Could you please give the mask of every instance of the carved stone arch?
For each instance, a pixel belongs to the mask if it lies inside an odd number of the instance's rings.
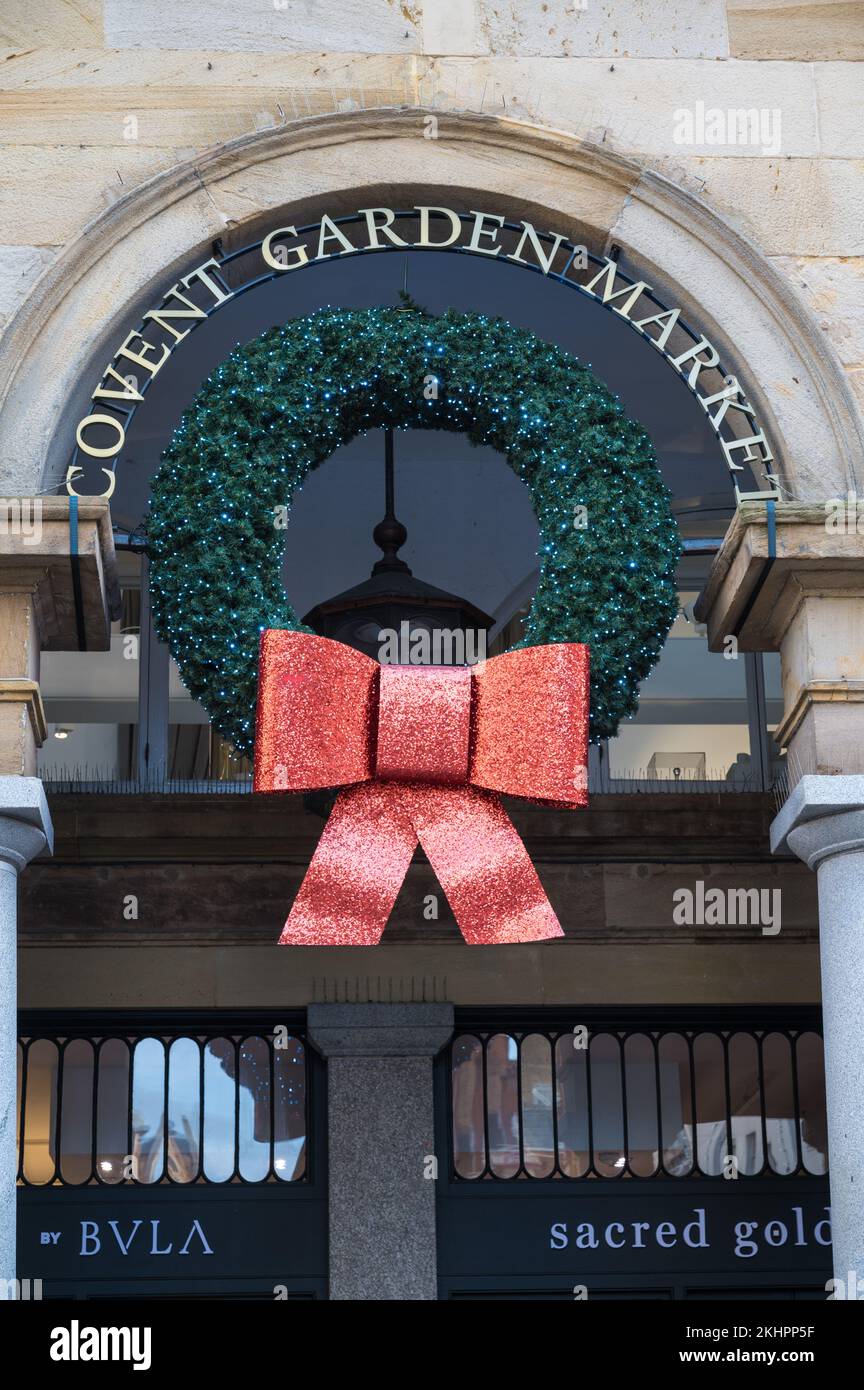
[[[692,192],[631,160],[563,132],[491,117],[436,111],[438,138],[425,139],[423,110],[368,111],[309,118],[241,138],[163,172],[121,198],[86,227],[47,268],[7,328],[0,379],[0,448],[8,470],[7,492],[47,489],[62,477],[90,393],[121,338],[182,273],[206,257],[214,237],[241,246],[265,227],[380,203],[403,207],[420,201],[464,209],[478,206],[530,219],[541,230],[561,231],[601,254],[617,243],[629,275],[647,280],[667,304],[676,305],[711,338],[740,380],[772,445],[785,486],[796,499],[821,499],[864,484],[864,424],[839,359],[796,292],[752,242]]]

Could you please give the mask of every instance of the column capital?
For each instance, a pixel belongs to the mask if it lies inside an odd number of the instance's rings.
[[[726,636],[736,634],[740,651],[779,651],[791,625],[807,597],[864,598],[864,524],[832,525],[831,503],[795,503],[776,500],[770,503],[752,501],[739,503],[710,571],[708,580],[693,609],[696,619],[707,624],[710,650],[722,651]]]
[[[454,1005],[445,1003],[413,1003],[381,1004],[377,1003],[319,1004],[308,1005],[307,1022],[309,1040],[323,1056],[407,1057],[411,1056],[434,1057],[451,1038],[454,1025]]]
[[[771,825],[770,837],[772,852],[792,851],[812,869],[833,855],[864,851],[864,775],[805,776],[797,783],[784,806]]]
[[[53,826],[41,780],[34,777],[0,776],[0,864],[5,864],[18,873],[38,854],[45,848],[53,851]]]
[[[109,503],[105,498],[80,497],[72,510],[68,496],[6,498],[4,502],[6,524],[0,528],[0,594],[27,599],[32,605],[36,628],[34,639],[43,650],[110,650],[111,620],[120,616],[120,598]],[[27,674],[20,669],[3,673],[18,676]]]

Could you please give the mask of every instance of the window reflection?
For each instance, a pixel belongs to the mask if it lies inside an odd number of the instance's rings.
[[[55,1169],[55,1137],[56,1133],[58,1048],[54,1042],[41,1039],[30,1044],[27,1055],[27,1079],[25,1104],[23,1173],[27,1182],[40,1185],[53,1181]]]
[[[732,1157],[739,1175],[752,1178],[767,1170],[783,1176],[803,1171],[822,1176],[827,1170],[821,1038],[816,1033],[803,1032],[794,1048],[787,1034],[734,1031],[595,1033],[576,1027],[571,1033],[459,1035],[452,1045],[454,1164],[458,1177],[650,1179],[660,1171],[675,1178],[695,1174],[721,1179],[729,1173]],[[799,1114],[803,1163],[798,1159]],[[488,1165],[485,1161],[484,1125],[488,1134]]]
[[[133,1040],[120,1037],[27,1040],[18,1046],[18,1126],[21,1182],[36,1184],[241,1182],[295,1181],[306,1176],[307,1055],[303,1043],[280,1026],[273,1034],[248,1037],[147,1036]]]
[[[696,1148],[698,1168],[707,1176],[723,1176],[728,1151],[727,1104],[723,1047],[722,1040],[717,1035],[704,1033],[696,1036],[693,1043],[693,1059],[696,1095]]]
[[[582,1036],[575,1032],[559,1037],[556,1044],[556,1064],[558,1119],[558,1153],[560,1169],[568,1177],[582,1177],[588,1170],[590,1160],[588,1126],[587,1047],[581,1046]]]
[[[235,1164],[234,1120],[237,1097],[235,1051],[234,1043],[225,1037],[209,1040],[204,1051],[204,1170],[209,1182],[224,1182],[231,1178]]]
[[[592,1134],[595,1172],[604,1177],[620,1177],[625,1166],[623,1106],[620,1043],[613,1034],[597,1034],[591,1041],[589,1050]]]
[[[791,1044],[787,1037],[779,1033],[765,1035],[762,1046],[768,1161],[772,1171],[779,1174],[791,1174],[798,1168],[798,1148],[796,1126]]]
[[[524,1164],[529,1176],[540,1178],[550,1176],[554,1167],[554,1147],[552,1064],[551,1044],[548,1039],[539,1034],[533,1034],[523,1039],[520,1051],[520,1070]]]
[[[180,1038],[171,1043],[168,1059],[169,1073],[168,1096],[168,1136],[167,1169],[168,1175],[174,1182],[192,1182],[197,1175],[199,1164],[201,1059],[198,1044],[192,1038]]]
[[[129,1152],[129,1102],[130,1052],[127,1043],[120,1039],[107,1039],[99,1046],[98,1061],[97,1126],[96,1139],[97,1164],[96,1175],[101,1182],[118,1183],[124,1181],[125,1157]]]
[[[247,1181],[258,1182],[266,1177],[270,1163],[271,1113],[271,1077],[269,1048],[264,1038],[246,1038],[240,1050],[239,1059],[240,1101],[238,1133],[239,1148],[238,1165],[241,1176]]]
[[[657,1083],[654,1048],[651,1038],[644,1034],[634,1034],[627,1038],[624,1049],[627,1098],[627,1137],[629,1168],[635,1176],[645,1177],[653,1175],[657,1168],[659,1156]]]
[[[820,1175],[826,1173],[828,1168],[828,1158],[823,1049],[821,1036],[812,1032],[807,1032],[798,1037],[796,1047],[803,1166],[807,1172]]]
[[[135,1044],[133,1056],[132,1147],[133,1173],[137,1181],[143,1183],[156,1183],[162,1177],[165,1165],[165,1047],[157,1038],[145,1038]]]
[[[659,1081],[661,1097],[661,1131],[664,1169],[671,1176],[684,1176],[691,1172],[694,1166],[692,1096],[692,1073],[689,1046],[686,1038],[678,1032],[662,1035],[658,1043]]]
[[[764,1162],[763,1127],[763,1105],[760,1078],[758,1047],[755,1037],[746,1033],[736,1033],[729,1038],[728,1047],[731,1128],[732,1132],[732,1152],[736,1161],[737,1173],[753,1175],[762,1170]]]
[[[515,1039],[505,1034],[498,1034],[490,1039],[487,1045],[487,1068],[486,1083],[489,1148],[489,1166],[497,1177],[514,1177],[520,1167],[517,1074],[517,1045]]]
[[[484,1128],[485,1111],[483,1093],[483,1045],[477,1037],[461,1036],[453,1043],[452,1060],[452,1113],[454,1160],[455,1170],[460,1177],[468,1179],[477,1177],[484,1170],[486,1159]]]
[[[85,1183],[89,1178],[92,1166],[92,1115],[94,1072],[94,1057],[93,1046],[89,1041],[78,1039],[68,1043],[62,1054],[62,1096],[60,1138],[61,1148],[60,1169],[63,1180],[71,1184]]]
[[[276,1176],[285,1182],[301,1178],[306,1170],[306,1059],[304,1045],[295,1038],[288,1038],[286,1046],[274,1046],[273,1054],[274,1080],[274,1120],[275,1132],[273,1165]]]

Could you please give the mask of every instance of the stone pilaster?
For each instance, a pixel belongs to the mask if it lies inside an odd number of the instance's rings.
[[[453,1007],[447,1004],[312,1004],[308,1011],[309,1040],[327,1058],[330,1269],[330,1298],[340,1300],[433,1300],[437,1298],[435,1207],[435,1184],[430,1160],[434,1154],[433,1059],[453,1033]]]

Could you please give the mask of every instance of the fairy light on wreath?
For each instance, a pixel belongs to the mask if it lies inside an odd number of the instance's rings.
[[[375,428],[447,429],[500,452],[529,489],[540,529],[540,580],[520,646],[571,641],[591,646],[591,735],[593,742],[615,736],[620,720],[636,710],[638,687],[656,661],[678,606],[675,577],[681,544],[649,437],[591,370],[568,353],[499,318],[450,311],[440,316],[391,308],[356,310],[326,308],[268,331],[233,352],[206,380],[179,425],[154,481],[148,528],[154,617],[158,636],[168,643],[189,693],[204,705],[215,727],[244,754],[253,747],[259,633],[264,626],[303,630],[284,593],[281,575],[286,532],[274,523],[308,473],[358,434]],[[437,382],[435,393],[423,392],[430,376]]]

